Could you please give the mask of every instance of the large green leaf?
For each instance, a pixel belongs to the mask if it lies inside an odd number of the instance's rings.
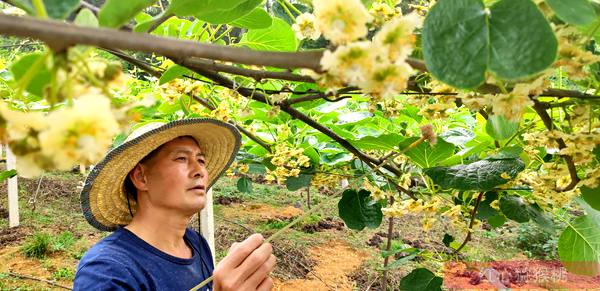
[[[581,193],[581,196],[586,203],[593,208],[599,211],[600,211],[600,186],[595,188],[590,188],[586,186],[582,186],[580,189]]]
[[[489,23],[490,54],[489,59],[489,69],[503,79],[515,79],[535,74],[547,68],[555,61],[558,47],[558,42],[547,20],[534,3],[530,0],[503,0],[498,2],[491,7],[491,15],[488,19]]]
[[[41,63],[43,64],[39,64],[39,69],[32,72],[33,76],[29,82],[28,86],[26,88],[27,91],[35,95],[42,97],[44,88],[50,82],[51,76],[49,71],[45,63]],[[16,81],[18,81],[38,62],[43,62],[42,58],[45,56],[41,53],[36,52],[22,56],[20,59],[13,63],[10,69],[13,76]]]
[[[200,19],[210,23],[217,24],[222,24],[231,22],[240,18],[248,14],[262,2],[262,0],[245,0],[238,5],[226,10],[206,11],[199,12],[196,16]]]
[[[216,11],[223,10],[229,10],[233,7],[236,7],[247,0],[172,0],[167,10],[167,11],[176,15],[180,17],[187,16],[192,16],[202,14],[208,14]]]
[[[486,131],[490,136],[499,141],[507,139],[511,137],[518,131],[519,127],[519,122],[512,121],[507,119],[501,115],[492,115],[488,117],[486,125]]]
[[[561,261],[568,271],[573,273],[591,276],[597,276],[600,272],[600,228],[592,219],[588,214],[577,218],[567,225],[567,226],[560,236],[558,242],[558,252]]]
[[[423,53],[427,67],[436,78],[450,85],[461,88],[475,88],[484,82],[487,68],[502,79],[516,79],[537,73],[551,65],[556,57],[557,41],[546,19],[531,0],[503,0],[496,2],[488,11],[481,0],[442,0],[432,7],[425,20],[422,37],[423,43]]]
[[[272,24],[269,28],[261,29],[250,29],[241,39],[239,45],[245,46],[251,49],[269,51],[295,51],[297,46],[297,41],[294,33],[290,26],[284,21],[278,18],[273,18]]]
[[[232,25],[244,28],[251,29],[258,29],[267,28],[272,25],[272,17],[263,9],[258,7],[253,9],[250,13],[243,16],[243,17],[239,18],[231,23]]]
[[[430,291],[441,290],[441,286],[443,282],[442,278],[437,276],[427,269],[423,268],[414,269],[414,270],[403,278],[400,283],[400,290],[407,291]]]
[[[492,189],[497,186],[507,183],[509,181],[501,177],[502,173],[506,173],[513,179],[517,174],[523,170],[525,166],[522,160],[518,159],[486,159],[465,165],[464,164],[448,167],[437,167],[427,168],[423,170],[434,182],[444,188],[451,188],[459,190],[468,190],[487,191]]]
[[[452,144],[447,142],[440,138],[438,138],[437,143],[432,146],[426,142],[422,142],[418,145],[410,150],[406,151],[405,155],[409,157],[415,164],[422,168],[425,168],[433,166],[442,161],[452,156],[454,152],[455,146]],[[400,142],[400,149],[404,149],[411,145],[414,142],[420,138],[412,137]]]
[[[422,38],[424,58],[428,69],[438,79],[453,86],[461,88],[473,88],[483,83],[488,56],[487,31],[485,8],[481,0],[441,0],[431,8],[424,22]]]
[[[587,25],[593,22],[596,18],[596,13],[594,8],[591,3],[587,0],[545,0],[547,4],[551,7],[559,18],[567,23],[575,25]]]
[[[107,0],[101,8],[98,14],[98,18],[100,26],[111,27],[119,27],[126,23],[133,18],[140,12],[145,8],[153,4],[157,0],[129,0],[125,1],[121,0]]]
[[[305,174],[301,174],[297,177],[288,177],[286,180],[286,186],[289,191],[296,191],[302,188],[307,187],[309,186],[312,179],[313,175]]]
[[[352,189],[348,189],[343,192],[342,197],[338,204],[338,209],[339,215],[350,229],[361,230],[366,227],[371,228],[376,228],[381,224],[382,220],[381,204],[370,199],[370,192],[362,189],[358,192]]]
[[[525,211],[528,206],[521,197],[515,196],[509,196],[505,195],[501,197],[499,205],[500,209],[504,215],[508,218],[520,223],[526,222],[530,220],[530,217],[527,211]]]

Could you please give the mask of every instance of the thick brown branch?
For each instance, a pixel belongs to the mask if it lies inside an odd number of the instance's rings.
[[[320,69],[319,61],[322,51],[294,52],[274,52],[254,51],[250,49],[201,43],[192,41],[161,37],[145,34],[101,28],[82,27],[71,24],[54,21],[40,20],[30,17],[19,17],[0,14],[0,34],[37,39],[45,42],[56,51],[61,51],[70,46],[78,44],[97,46],[103,48],[139,51],[159,54],[170,58],[182,60],[188,57],[196,57],[252,65],[269,66],[283,68],[308,68],[316,71]]]
[[[557,189],[560,191],[568,191],[573,189],[578,184],[580,180],[577,174],[577,170],[575,166],[573,159],[570,155],[561,155],[565,161],[567,165],[569,172],[571,181],[566,187],[562,189]],[[551,118],[547,112],[543,104],[536,100],[533,100],[534,104],[533,108],[540,117],[545,126],[549,131],[554,130],[554,126]],[[566,144],[562,138],[557,138],[556,141],[559,147],[559,149],[563,149],[567,147]]]
[[[214,71],[245,76],[250,77],[258,81],[265,79],[276,79],[303,82],[313,83],[316,81],[308,76],[299,75],[287,72],[266,71],[262,70],[255,70],[217,63],[216,61],[212,60],[197,58],[186,58],[181,63],[182,65],[189,68],[202,68]]]

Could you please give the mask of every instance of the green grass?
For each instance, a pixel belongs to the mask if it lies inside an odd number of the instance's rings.
[[[52,242],[52,247],[53,251],[64,251],[68,250],[71,246],[73,246],[77,239],[75,237],[72,233],[68,231],[64,231],[54,238]]]
[[[75,271],[73,269],[69,268],[60,268],[53,273],[52,278],[55,280],[69,280],[69,281],[73,280],[75,275]]]
[[[52,238],[49,234],[41,232],[36,232],[33,236],[29,237],[25,243],[21,248],[22,253],[27,257],[42,259],[46,257],[51,251],[51,242]]]

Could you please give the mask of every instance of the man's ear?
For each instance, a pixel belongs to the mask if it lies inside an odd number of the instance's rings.
[[[143,165],[138,163],[129,173],[129,177],[133,184],[139,192],[140,191],[146,191],[148,190],[147,179]]]

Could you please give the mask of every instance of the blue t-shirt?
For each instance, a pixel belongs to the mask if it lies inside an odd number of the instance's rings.
[[[193,256],[189,259],[179,258],[165,253],[147,243],[125,228],[119,228],[110,235],[103,239],[88,250],[79,263],[73,286],[73,290],[189,290],[213,274],[214,267],[211,252],[206,240],[195,231],[187,228],[183,239],[192,248]],[[212,290],[212,282],[205,286],[200,290]]]

